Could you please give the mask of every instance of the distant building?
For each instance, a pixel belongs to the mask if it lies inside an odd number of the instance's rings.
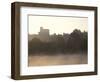
[[[29,41],[33,39],[33,38],[37,38],[44,42],[46,42],[50,41],[50,38],[49,29],[45,29],[42,27],[40,27],[40,32],[37,34],[35,34],[29,35],[29,39],[28,37]]]
[[[39,38],[41,41],[46,42],[50,41],[49,29],[43,29],[43,27],[40,27]]]
[[[28,36],[28,40],[30,41],[35,38],[39,39],[43,42],[56,41],[58,37],[63,37],[66,42],[67,42],[67,41],[69,38],[69,34],[65,33],[62,34],[64,35],[58,34],[58,35],[55,33],[51,35],[49,33],[49,29],[45,29],[42,27],[40,27],[40,32],[37,33],[39,34],[33,34]]]

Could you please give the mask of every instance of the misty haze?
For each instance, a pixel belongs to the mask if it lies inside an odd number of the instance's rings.
[[[58,28],[56,26],[57,25],[56,23],[54,28],[56,27],[55,32],[54,31],[53,33],[52,28],[40,26],[42,25],[45,24],[43,25],[49,26],[49,23],[44,24],[46,22],[45,18],[47,19],[47,17],[49,21],[52,20],[54,21],[54,18],[56,18],[55,21],[58,21],[62,23],[58,24],[61,26],[61,25],[63,26],[63,23],[61,21],[63,18],[64,17],[49,17],[49,18],[46,16],[40,16],[40,20],[45,22],[42,24],[42,22],[40,23],[37,23],[40,21],[35,21],[36,23],[36,25],[34,26],[33,27],[34,21],[32,25],[32,23],[36,18],[37,17],[39,18],[39,16],[34,16],[29,16],[29,26],[28,43],[28,66],[37,66],[60,65],[68,65],[83,64],[87,64],[88,62],[88,53],[87,55],[88,49],[88,35],[87,31],[85,26],[83,26],[85,28],[81,30],[81,28],[76,27],[72,30],[73,29],[69,29],[72,31],[68,32],[66,30],[69,27],[65,26],[65,31],[61,30],[57,30]],[[86,24],[85,23],[87,19],[87,18],[76,18],[73,20],[77,20],[77,23],[72,23],[77,25],[83,27],[81,26],[82,23]],[[38,28],[38,32],[36,32],[33,28],[35,29],[35,26],[39,26],[37,25],[41,24],[40,25]],[[73,19],[74,18],[70,18],[70,21],[67,23],[70,23]],[[78,24],[81,19],[81,23],[79,25]],[[55,22],[52,22],[52,24],[53,26]],[[58,27],[61,28],[63,28],[62,27]],[[33,17],[33,19],[31,18]],[[69,26],[71,26],[70,24]],[[30,30],[31,28],[31,32]],[[52,31],[52,33],[50,32]],[[82,31],[83,30],[85,31]]]

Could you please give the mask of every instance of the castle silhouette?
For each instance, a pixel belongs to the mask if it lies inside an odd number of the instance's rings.
[[[51,35],[50,36],[50,32],[49,29],[45,29],[42,27],[40,27],[40,32],[37,33],[39,34],[33,34],[28,36],[28,40],[30,41],[35,38],[36,38],[42,41],[43,42],[48,42],[53,40],[57,40],[55,39],[59,36],[63,37],[61,36],[63,36],[64,39],[67,40],[69,35],[70,34],[64,33],[63,34],[63,35],[60,34],[56,35],[56,33],[55,33]]]

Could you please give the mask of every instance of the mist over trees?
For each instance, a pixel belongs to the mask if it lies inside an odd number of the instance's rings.
[[[60,35],[62,34],[56,35],[57,34],[53,35],[50,35],[51,39],[49,42],[44,42],[37,38],[34,38],[30,41],[28,41],[28,53],[30,54],[43,53],[50,54],[65,53],[80,53],[85,52],[87,53],[88,44],[86,43],[88,43],[88,39],[87,32],[84,31],[84,32],[79,31],[81,30],[75,29],[72,33],[68,34]]]

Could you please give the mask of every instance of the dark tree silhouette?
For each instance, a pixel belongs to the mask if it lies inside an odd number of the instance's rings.
[[[83,52],[87,52],[87,43],[88,39],[87,32],[84,31],[84,32],[79,31],[81,30],[75,29],[73,32],[66,36],[65,34],[65,36],[61,35],[54,35],[56,38],[53,37],[51,40],[51,41],[46,42],[42,42],[41,40],[37,38],[33,38],[32,40],[28,42],[28,52],[29,54],[42,53],[49,53],[47,54],[51,53],[49,54],[53,53],[51,54],[60,53],[74,53]],[[69,37],[67,39],[64,37]]]

